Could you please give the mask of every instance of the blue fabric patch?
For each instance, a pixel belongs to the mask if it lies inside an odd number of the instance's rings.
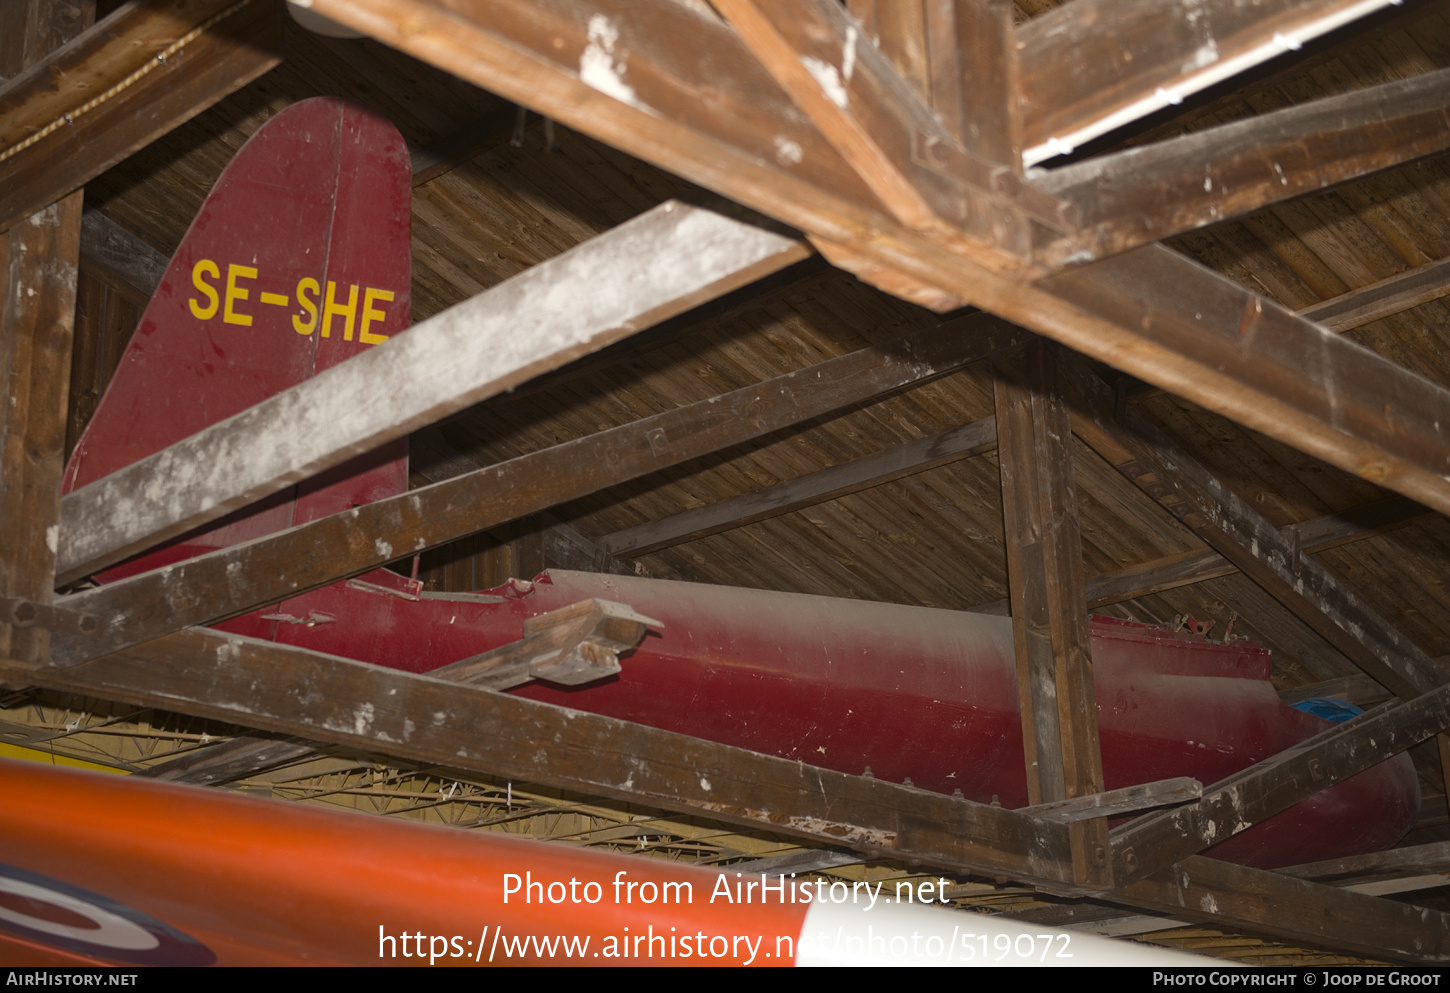
[[[1309,698],[1291,705],[1295,709],[1308,713],[1326,720],[1332,723],[1341,723],[1349,720],[1353,717],[1363,713],[1361,709],[1341,700],[1326,698]]]

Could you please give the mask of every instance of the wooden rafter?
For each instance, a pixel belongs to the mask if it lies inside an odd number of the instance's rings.
[[[675,3],[619,3],[614,0],[562,0],[546,15],[524,0],[500,0],[487,19],[429,0],[314,0],[316,9],[426,60],[805,230],[915,281],[982,307],[1328,461],[1447,512],[1450,505],[1450,421],[1442,417],[1450,393],[1350,342],[1336,342],[1309,321],[1297,320],[1227,279],[1161,247],[1143,248],[1024,286],[894,220],[831,143],[793,111],[785,95],[727,26]],[[1387,397],[1396,401],[1393,424],[1382,417]],[[1310,13],[1332,3],[1293,6]],[[717,95],[702,105],[698,92]]]
[[[0,94],[0,231],[74,190],[118,162],[275,66],[280,60],[280,5],[270,0],[168,0],[162,3],[133,0],[8,83]]]
[[[1260,208],[1450,148],[1450,70],[1442,70],[1280,110],[1161,142],[1091,159],[1053,171],[1034,180],[1035,185],[1079,206],[1085,231],[1051,248],[1057,255],[1098,258],[1256,210]]]
[[[1026,23],[1016,34],[1021,51],[1025,154],[1029,165],[1054,155],[1066,154],[1095,137],[1179,101],[1195,92],[1297,48],[1309,40],[1391,4],[1394,0],[1262,0],[1208,0],[1192,4],[1167,4],[1146,0],[1075,0]]]
[[[930,436],[758,490],[600,537],[597,544],[611,556],[643,556],[671,546],[773,518],[996,448],[995,418],[988,417]]]
[[[1129,479],[1145,491],[1367,673],[1401,697],[1414,697],[1450,680],[1450,675],[1315,561],[1293,543],[1134,410],[1115,413],[1112,393],[1095,374],[1080,365],[1071,376],[1070,395],[1080,416],[1074,420],[1074,431]]]
[[[1422,696],[1367,713],[1325,731],[1204,789],[1199,802],[1174,810],[1145,815],[1113,830],[1113,879],[1122,886],[1223,841],[1313,795],[1370,768],[1450,726],[1450,686],[1442,686]]]

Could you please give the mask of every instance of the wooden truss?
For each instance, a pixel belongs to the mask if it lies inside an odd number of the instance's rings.
[[[1017,28],[1004,0],[929,0],[913,5],[818,0],[313,0],[312,9],[790,226],[672,203],[415,328],[388,358],[399,400],[357,435],[336,415],[351,390],[379,375],[379,351],[80,491],[58,496],[83,183],[277,63],[278,5],[269,0],[134,0],[85,31],[81,0],[32,0],[0,11],[0,255],[7,279],[0,352],[11,400],[0,412],[1,678],[123,700],[709,816],[890,856],[1395,959],[1450,961],[1450,916],[1289,876],[1204,860],[1213,818],[1245,827],[1450,727],[1450,676],[1308,555],[1424,513],[1414,502],[1388,501],[1362,521],[1312,522],[1281,532],[1126,409],[1079,355],[1101,361],[1445,513],[1450,511],[1450,393],[1335,333],[1448,291],[1446,261],[1294,314],[1170,250],[1159,239],[1450,147],[1450,74],[1438,72],[1087,160],[1040,177],[1025,168],[1382,6],[1374,0],[1206,0],[1191,7],[1148,0],[1074,0]],[[999,371],[996,418],[698,511],[575,545],[593,566],[753,521],[996,446],[1002,465],[1011,589],[1034,808],[1017,812],[826,770],[534,702],[211,631],[206,624],[988,358]],[[807,257],[811,249],[888,292],[946,311],[969,303],[985,313],[496,466],[463,466],[412,494],[97,589],[55,597],[61,585],[671,315]],[[1198,802],[1107,830],[1086,632],[1088,607],[1242,570],[1399,700],[1203,790]],[[1212,550],[1085,578],[1075,523],[1071,431],[1202,537]],[[547,327],[527,351],[457,361],[480,322]],[[605,277],[622,285],[613,308],[540,313],[541,291]],[[276,455],[277,409],[309,417],[308,448]],[[377,716],[364,733],[347,716],[366,704]],[[144,286],[145,255],[119,250]],[[709,243],[709,266],[680,267]],[[146,501],[155,486],[186,499]]]

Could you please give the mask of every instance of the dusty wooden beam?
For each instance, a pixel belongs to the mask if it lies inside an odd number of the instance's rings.
[[[1420,874],[1450,872],[1450,842],[1433,843],[1281,868],[1275,871],[1285,875],[1338,885],[1372,882]]]
[[[1119,816],[1157,807],[1181,804],[1196,800],[1202,795],[1202,783],[1186,776],[1164,780],[1019,808],[1020,812],[1063,822],[1068,822],[1096,817]]]
[[[1179,102],[1187,96],[1280,55],[1342,25],[1390,5],[1395,0],[1205,0],[1192,4],[1166,4],[1150,0],[1073,0],[1027,22],[1017,32],[1025,104],[1024,155],[1027,166],[1063,154],[1122,125]]]
[[[519,0],[497,0],[487,17],[433,0],[314,0],[314,8],[414,55],[808,232],[814,238],[848,247],[853,256],[903,277],[899,285],[923,287],[970,302],[1334,464],[1450,513],[1450,392],[1347,341],[1327,341],[1324,329],[1293,317],[1222,276],[1158,246],[1140,249],[1024,286],[956,252],[955,247],[894,222],[846,161],[802,115],[728,27],[681,4],[651,0],[562,0],[545,10]],[[1133,0],[1132,9],[1182,12],[1183,8]],[[1393,420],[1383,418],[1385,403],[1393,402]]]
[[[934,110],[967,151],[985,160],[1003,165],[1018,173],[1022,171],[1021,81],[1011,0],[927,0],[927,18],[930,47]]]
[[[995,405],[1008,578],[1028,794],[1033,805],[1103,793],[1104,788],[1075,492],[1070,417],[1062,395],[1059,345],[1038,341],[1021,357],[996,361]],[[1075,879],[1084,886],[1111,886],[1107,821],[1102,817],[1074,822],[1070,833]]]
[[[58,581],[71,581],[200,525],[452,413],[802,258],[808,250],[795,239],[706,210],[671,202],[514,277],[360,355],[139,462],[67,495],[62,501]],[[376,404],[376,383],[390,383],[387,406]]]
[[[163,277],[169,260],[145,242],[98,210],[87,208],[82,215],[80,253],[87,263],[99,265],[147,298],[152,295]]]
[[[1089,607],[1104,606],[1237,573],[1239,569],[1211,547],[1163,557],[1088,578],[1085,583]],[[1404,497],[1390,497],[1348,511],[1326,515],[1279,529],[1284,539],[1305,553],[1319,552],[1437,516],[1420,505]],[[1010,600],[1003,598],[969,608],[975,612],[1008,615]]]
[[[1316,794],[1390,758],[1450,726],[1450,684],[1411,700],[1387,705],[1337,725],[1204,789],[1202,798],[1195,804],[1139,817],[1112,831],[1113,879],[1121,886],[1219,843]]]
[[[765,826],[879,856],[902,849],[930,863],[991,875],[1006,874],[1057,882],[1069,873],[1057,856],[1065,849],[1066,827],[1006,810],[875,779],[851,776],[656,729],[433,678],[202,629],[189,629],[116,655],[67,670],[47,670],[27,680],[48,686],[237,722],[259,728],[425,762],[686,811],[737,824]],[[16,672],[0,664],[0,679]]]
[[[799,105],[898,220],[909,227],[948,236],[964,231],[970,238],[956,242],[958,251],[993,269],[1012,272],[1030,252],[1029,214],[1050,225],[1062,223],[1057,200],[1034,196],[1009,167],[969,155],[876,46],[838,4],[822,0],[721,0],[718,7],[773,78]],[[1010,190],[1016,197],[1018,210],[1005,196]]]
[[[600,537],[596,544],[610,556],[642,556],[679,544],[772,518],[994,449],[996,445],[995,419],[988,417],[929,437],[908,442],[859,459],[711,504]]]
[[[205,630],[190,630],[71,670],[27,670],[0,663],[0,679],[175,710],[409,759],[639,802],[851,848],[869,857],[901,858],[968,873],[1014,878],[1051,889],[1070,889],[1065,825],[875,779],[851,776],[628,723],[398,671]],[[1197,857],[1112,895],[1114,901],[1325,946],[1418,962],[1450,960],[1450,916]]]
[[[1218,926],[1227,924],[1311,945],[1359,953],[1377,959],[1425,964],[1450,962],[1450,914],[1194,855],[1169,868],[1112,893],[1110,900]]]
[[[1450,148],[1450,68],[1303,104],[1156,143],[1098,157],[1035,176],[1033,184],[1080,207],[1083,231],[1052,246],[1048,259],[1082,261],[1099,258],[1207,225]]]
[[[0,236],[0,292],[0,376],[7,402],[0,409],[0,596],[46,605],[51,601],[56,565],[54,538],[58,521],[80,233],[82,193],[36,204],[36,211]],[[7,40],[0,48],[0,77],[25,76],[24,67],[44,64],[45,56],[85,28],[95,10],[90,4],[68,0],[47,0],[36,3],[6,5],[0,16],[0,32]],[[0,623],[0,656],[42,664],[48,652],[49,634],[45,629]],[[0,172],[0,198],[7,185]]]
[[[0,92],[0,230],[76,189],[106,169],[272,68],[280,61],[280,5],[272,0],[133,0],[8,83]]]
[[[1171,443],[1148,419],[1130,408],[1116,414],[1113,392],[1087,367],[1079,364],[1070,376],[1075,432],[1121,472],[1197,533],[1203,539],[1375,679],[1403,698],[1414,697],[1450,680],[1450,675],[1317,563],[1194,460]]]
[[[911,158],[914,134],[948,136],[944,128],[933,124],[928,108],[855,21],[838,5],[809,0],[763,3],[752,0],[723,0],[717,7],[774,79],[803,110],[894,216],[910,227],[927,229],[965,222],[959,208],[948,205],[951,195],[941,177],[932,176]]]
[[[1205,270],[1161,246],[1151,246],[1051,277],[1037,284],[1092,318],[1047,333],[1061,341],[1307,452],[1444,512],[1450,511],[1450,419],[1444,418],[1450,392]]]
[[[535,515],[541,532],[543,568],[551,566],[590,572],[614,571],[634,575],[634,567],[612,563],[610,553],[600,544],[544,511]],[[439,427],[435,426],[413,433],[410,444],[410,470],[418,473],[430,482],[440,482],[480,470],[484,466],[454,447]],[[519,578],[531,578],[526,569],[518,573]]]
[[[925,382],[1024,343],[1030,334],[987,315],[972,315],[758,384],[598,433],[240,545],[63,598],[59,605],[101,617],[102,632],[90,637],[57,636],[52,645],[52,664],[68,665],[193,624],[213,622],[538,511],[907,386]]]
[[[1404,311],[1450,294],[1450,259],[1443,259],[1414,268],[1303,309],[1299,315],[1337,332],[1343,332]]]

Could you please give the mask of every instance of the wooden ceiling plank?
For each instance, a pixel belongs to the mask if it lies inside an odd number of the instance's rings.
[[[640,557],[676,545],[779,516],[994,449],[996,445],[995,418],[989,417],[771,486],[600,537],[596,543],[610,556]]]
[[[904,387],[932,380],[1029,340],[1031,334],[988,315],[975,314],[761,383],[604,431],[243,544],[63,598],[60,605],[100,615],[103,630],[95,637],[53,637],[52,665],[69,665],[194,624],[210,623],[382,565],[389,561],[761,436]]]
[[[269,0],[168,0],[160,4],[134,0],[0,89],[0,230],[85,184],[89,180],[277,65],[280,60],[280,6]]]
[[[59,581],[71,581],[186,531],[610,343],[801,259],[808,251],[798,240],[703,209],[670,202],[533,268],[325,372],[174,445],[67,495],[62,501]],[[371,383],[390,382],[389,403],[359,415],[356,397],[372,395]],[[172,498],[161,502],[144,495],[158,488]]]
[[[0,376],[7,385],[8,402],[0,411],[0,597],[24,599],[44,605],[51,601],[56,567],[54,537],[59,515],[59,493],[62,479],[83,194],[76,193],[58,202],[41,202],[27,220],[0,234],[0,364]],[[17,76],[27,64],[44,66],[44,54],[85,29],[94,11],[91,5],[70,0],[44,0],[38,3],[9,5],[0,17],[0,32],[9,36],[0,65],[0,77]],[[0,623],[0,656],[41,664],[49,650],[48,631]]]
[[[412,54],[820,237],[845,245],[882,266],[973,303],[1334,464],[1450,513],[1450,393],[1350,342],[1325,343],[1325,332],[1308,321],[1296,321],[1229,280],[1158,246],[1143,248],[1023,286],[892,221],[838,153],[792,111],[789,103],[729,28],[670,3],[563,0],[544,11],[523,0],[502,0],[486,21],[426,0],[314,0],[314,8]],[[579,56],[602,48],[608,34],[619,80],[628,82],[631,104],[581,82]],[[775,137],[796,143],[782,160],[773,148]],[[591,50],[586,28],[592,22],[599,37]],[[716,101],[699,101],[701,91],[719,95]],[[1385,403],[1393,402],[1393,418],[1384,418]]]
[[[1113,880],[1123,886],[1221,842],[1330,787],[1387,760],[1450,726],[1450,684],[1413,699],[1380,707],[1351,719],[1205,788],[1198,803],[1138,817],[1112,831]]]
[[[1115,398],[1109,387],[1084,365],[1078,365],[1071,376],[1075,432],[1123,473],[1368,674],[1404,699],[1412,698],[1450,680],[1450,675],[1289,539],[1173,443],[1146,418],[1131,408],[1115,413]]]
[[[1165,4],[1151,0],[1073,0],[1025,23],[1017,31],[1025,106],[1023,126],[1025,164],[1030,166],[1056,155],[1068,154],[1094,138],[1182,100],[1189,95],[1291,50],[1330,30],[1392,4],[1393,0],[1209,0],[1192,4]]]
[[[1425,264],[1303,309],[1300,315],[1336,332],[1344,332],[1404,311],[1450,294],[1450,257]]]
[[[1061,391],[1060,345],[1038,340],[1021,357],[996,361],[995,406],[1008,581],[1029,802],[1037,805],[1103,793],[1104,787],[1075,490],[1070,416]],[[1111,887],[1107,819],[1099,817],[1073,822],[1069,833],[1075,880],[1083,886]]]
[[[1084,231],[1051,246],[1052,257],[1099,258],[1211,224],[1450,148],[1450,73],[1448,69],[1319,100],[1069,165],[1031,179],[1037,187],[1076,204],[1082,212]]]
[[[878,857],[902,849],[932,863],[990,875],[1005,874],[1055,883],[1071,877],[1058,855],[1065,852],[1067,827],[1007,810],[879,780],[848,775],[669,732],[464,685],[204,629],[186,629],[145,645],[70,669],[32,674],[0,664],[0,676],[74,691],[232,721],[259,728],[435,764],[702,814],[709,817],[849,846]]]

